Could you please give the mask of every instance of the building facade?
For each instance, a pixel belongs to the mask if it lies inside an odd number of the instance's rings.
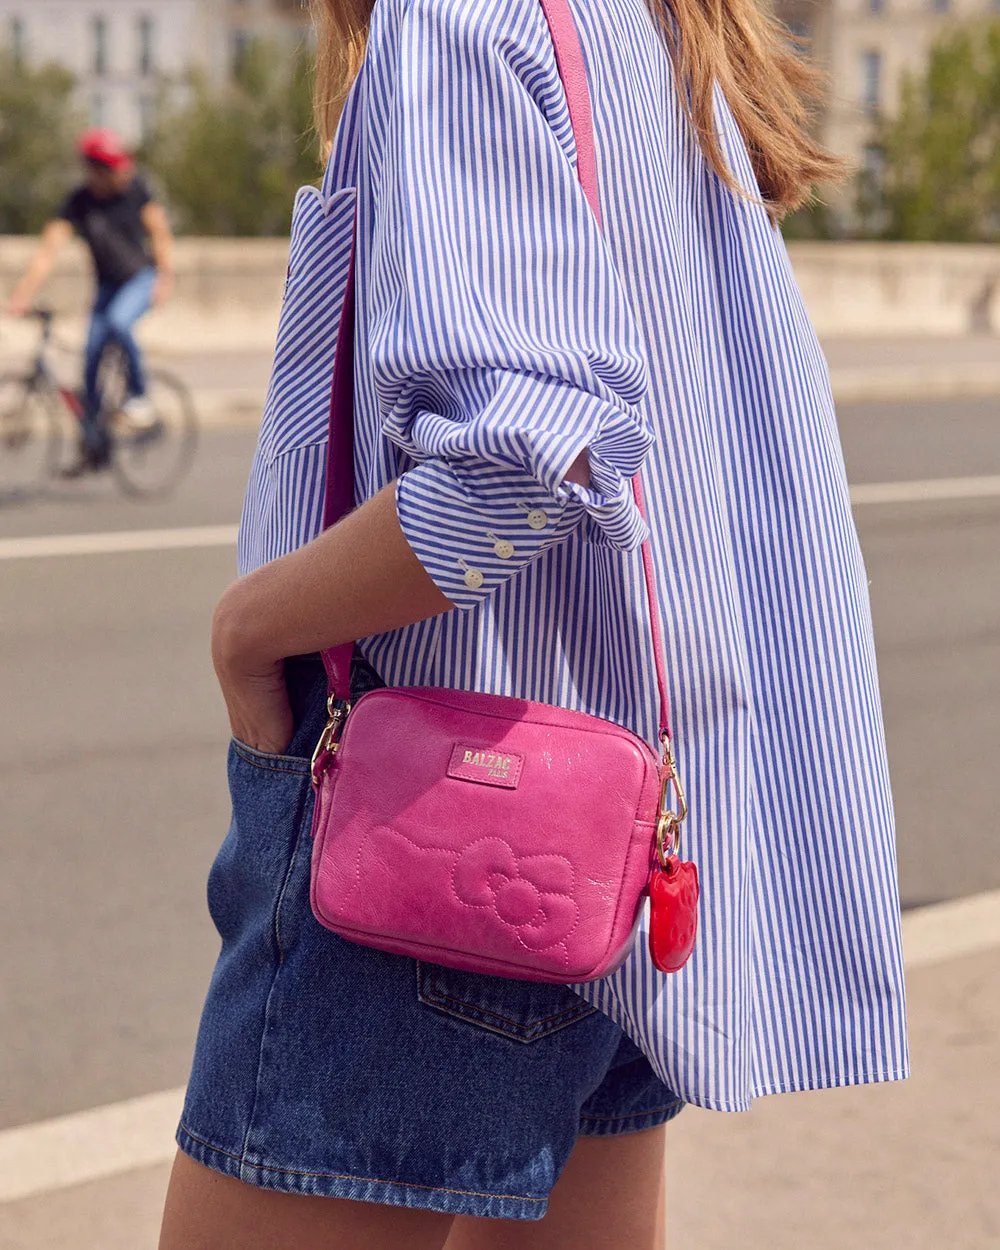
[[[181,82],[192,69],[202,70],[214,81],[223,81],[254,37],[303,38],[309,30],[307,0],[0,0],[0,37],[16,54],[36,63],[58,61],[77,75],[80,106],[93,124],[113,126],[131,142],[140,142],[152,122],[157,94],[164,84]],[[820,123],[824,142],[856,166],[877,175],[880,155],[874,143],[874,118],[893,115],[904,73],[921,67],[933,42],[954,22],[1000,13],[1000,0],[775,0],[779,16],[793,31],[806,39],[811,53],[827,68],[831,85]]]
[[[0,0],[0,40],[18,57],[35,64],[53,61],[66,66],[78,79],[78,103],[92,124],[111,126],[133,144],[140,142],[152,124],[158,92],[183,83],[192,70],[200,70],[216,81],[222,81],[237,62],[248,42],[255,36],[300,38],[308,29],[308,14],[300,0]]]
[[[881,154],[875,143],[875,122],[878,117],[892,117],[898,106],[905,73],[920,70],[927,60],[931,46],[954,24],[1000,14],[1000,0],[776,0],[778,15],[792,31],[806,39],[811,54],[825,67],[829,77],[829,92],[820,121],[823,140],[834,151],[848,159],[856,169],[878,175]]]

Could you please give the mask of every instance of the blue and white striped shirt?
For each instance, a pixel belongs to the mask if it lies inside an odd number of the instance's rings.
[[[641,465],[664,628],[676,741],[693,808],[684,848],[698,863],[704,889],[696,956],[680,975],[657,974],[641,945],[619,974],[580,991],[622,1024],[678,1095],[701,1106],[738,1111],[760,1094],[904,1077],[907,1065],[894,833],[864,564],[857,544],[826,368],[783,249],[762,205],[734,196],[708,168],[682,106],[666,49],[644,0],[573,0],[593,98],[604,230],[599,229],[576,178],[574,136],[547,26],[537,0],[377,0],[366,61],[348,101],[323,189],[299,193],[275,368],[244,512],[239,558],[244,572],[313,538],[321,528],[330,369],[357,212],[356,499],[364,501],[396,477],[401,525],[424,566],[458,610],[362,643],[366,658],[389,684],[445,685],[552,702],[618,721],[654,741],[657,697],[639,546],[645,532],[628,485]],[[745,147],[720,94],[718,121],[736,177],[755,187]],[[585,490],[562,479],[582,448],[589,452],[592,485]]]

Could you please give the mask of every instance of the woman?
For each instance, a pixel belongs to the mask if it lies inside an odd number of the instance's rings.
[[[593,101],[603,232],[577,180],[578,147],[552,42],[538,0],[326,0],[321,15],[320,123],[328,135],[339,92],[351,80],[322,194],[299,197],[276,369],[243,519],[240,579],[223,596],[214,621],[213,654],[232,722],[233,824],[209,880],[210,907],[224,942],[203,1017],[161,1247],[436,1248],[661,1246],[666,1124],[686,1103],[735,1112],[763,1094],[904,1077],[907,1063],[892,820],[867,598],[824,362],[800,301],[775,222],[837,168],[803,130],[812,73],[747,0],[723,0],[709,12],[695,0],[571,0]],[[323,728],[326,684],[316,651],[361,638],[355,685],[439,685],[531,698],[600,715],[655,739],[656,697],[639,547],[645,534],[628,482],[642,468],[678,746],[694,812],[686,844],[703,877],[702,927],[692,962],[669,978],[651,968],[643,944],[614,977],[570,990],[451,971],[342,941],[309,914],[309,756]],[[344,291],[356,220],[355,512],[321,535],[332,330]]]

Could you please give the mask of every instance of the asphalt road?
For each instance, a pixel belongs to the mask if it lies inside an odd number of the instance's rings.
[[[174,1086],[185,1080],[201,999],[217,950],[204,902],[204,878],[229,820],[224,768],[227,734],[206,651],[211,605],[234,572],[234,551],[215,548],[18,560],[0,564],[0,835],[4,868],[0,881],[0,1128]],[[901,886],[908,907],[1000,887],[994,783],[1000,740],[1000,499],[861,506],[857,516],[871,581],[898,814]],[[971,403],[861,406],[842,410],[841,423],[850,476],[855,483],[1000,474],[1000,400]],[[254,436],[246,430],[207,431],[193,475],[169,504],[141,505],[122,499],[103,481],[66,488],[29,506],[0,508],[0,537],[211,524],[236,521]]]

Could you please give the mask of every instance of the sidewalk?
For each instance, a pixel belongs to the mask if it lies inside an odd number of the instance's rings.
[[[1000,950],[911,971],[909,978],[912,1079],[903,1083],[764,1099],[746,1116],[725,1117],[687,1109],[676,1122],[668,1170],[672,1250],[985,1250],[1000,1245],[1000,1190],[997,1167],[1000,1127]]]
[[[887,400],[951,399],[1000,396],[1000,337],[983,336],[953,337],[834,339],[823,343],[830,365],[834,393],[839,403]],[[199,413],[206,422],[224,424],[257,423],[262,410],[270,371],[270,355],[262,351],[212,350],[191,354],[151,355],[151,362],[177,373],[193,391]],[[0,352],[0,370],[22,365],[24,356]],[[68,379],[77,362],[61,353],[56,362],[60,373]]]
[[[898,400],[1000,397],[1000,338],[985,335],[956,338],[940,337],[826,340],[823,345],[829,362],[834,393],[840,403]],[[180,357],[164,362],[181,374],[191,386],[207,419],[227,420],[258,419],[269,376],[269,361],[263,353],[226,353]]]
[[[1000,948],[915,969],[909,974],[913,1080],[900,1084],[762,1099],[748,1115],[732,1116],[687,1109],[671,1128],[668,1169],[670,1250],[986,1250],[1000,1243],[1000,1186],[997,1182],[1000,1109]],[[154,1250],[168,1166],[164,1165],[0,1206],[0,1250]]]
[[[834,393],[839,403],[877,400],[942,399],[1000,396],[1000,337],[982,335],[965,337],[875,338],[826,340],[823,344],[830,367]]]

